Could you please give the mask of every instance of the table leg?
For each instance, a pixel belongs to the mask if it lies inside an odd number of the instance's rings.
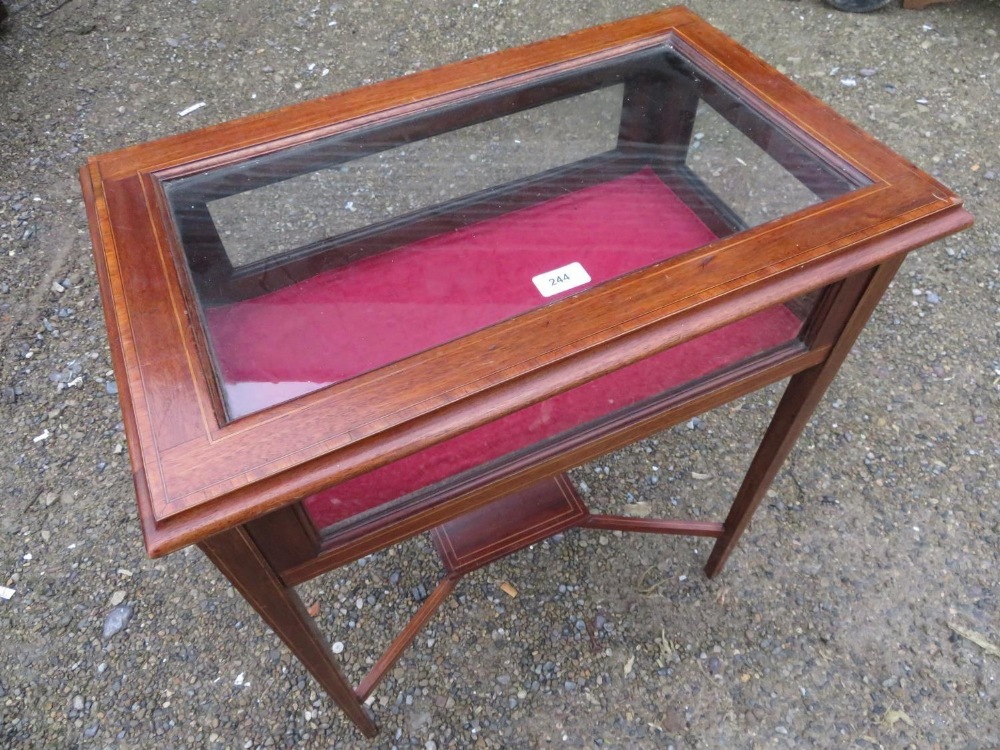
[[[717,539],[705,568],[706,574],[711,578],[719,573],[747,526],[770,485],[798,438],[902,262],[903,256],[886,262],[873,273],[857,305],[824,361],[792,377],[759,446],[725,521],[722,535]]]
[[[203,541],[199,545],[203,551],[283,641],[357,727],[369,738],[377,735],[377,727],[341,671],[335,660],[328,643],[319,630],[293,587],[284,585],[244,528],[235,527]]]

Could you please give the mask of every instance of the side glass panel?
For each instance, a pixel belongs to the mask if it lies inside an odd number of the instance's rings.
[[[339,134],[164,183],[228,419],[235,419],[389,364],[759,224],[856,189],[865,179],[826,162],[821,149],[777,126],[733,92],[663,47],[631,54],[508,90]]]
[[[817,295],[811,295],[765,310],[456,437],[314,495],[303,502],[307,512],[319,530],[338,525],[337,530],[378,513],[424,497],[428,488],[435,490],[489,470],[488,462],[545,451],[548,444],[636,412],[704,377],[739,367],[751,368],[766,356],[783,350],[788,356],[801,349],[789,346],[796,342]]]

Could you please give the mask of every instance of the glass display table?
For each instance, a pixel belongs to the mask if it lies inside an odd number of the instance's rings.
[[[364,702],[463,574],[570,527],[707,536],[716,540],[705,571],[718,574],[788,452],[908,251],[968,226],[971,219],[951,192],[876,142],[690,12],[675,8],[93,158],[81,172],[147,550],[156,557],[197,543],[365,734],[377,731]],[[785,377],[790,381],[727,517],[711,523],[591,513],[562,472]],[[356,689],[350,686],[293,587],[315,576],[426,531],[431,533],[444,570],[441,582]]]

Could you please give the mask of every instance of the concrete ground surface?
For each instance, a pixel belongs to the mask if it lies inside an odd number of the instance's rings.
[[[211,0],[13,0],[0,46],[0,582],[14,594],[0,601],[0,748],[13,748],[748,748],[822,747],[983,749],[1000,747],[1000,603],[997,592],[1000,540],[1000,5],[994,0],[962,0],[916,12],[894,7],[867,15],[839,13],[814,0],[691,0],[690,7],[962,195],[978,222],[972,230],[916,252],[908,259],[723,574],[709,582],[701,572],[709,547],[704,541],[570,532],[469,577],[374,695],[381,735],[368,743],[345,722],[300,666],[196,549],[148,560],[140,539],[124,437],[76,172],[87,156],[660,7],[647,0],[414,0],[410,2]],[[720,409],[575,472],[589,501],[612,508],[638,498],[663,513],[713,518],[726,506],[780,390],[774,389]],[[418,539],[303,587],[329,637],[345,644],[346,668],[355,680],[436,576],[428,543]],[[122,630],[104,638],[108,615],[131,611]],[[182,118],[177,112],[202,100],[206,106]],[[505,581],[520,592],[512,599],[498,588]]]

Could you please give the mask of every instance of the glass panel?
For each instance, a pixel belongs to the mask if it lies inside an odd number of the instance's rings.
[[[780,164],[705,102],[700,102],[696,114],[693,137],[685,164],[747,226],[755,226],[820,202],[820,197],[792,175]]]
[[[661,395],[674,391],[703,377],[745,363],[796,339],[815,299],[815,294],[784,305],[777,305],[549,399],[307,498],[303,504],[318,529],[345,522],[350,523],[391,503],[395,506],[419,499],[422,490],[438,483],[447,483],[465,472],[465,478],[483,471],[483,464],[517,453],[541,450],[549,440],[556,440],[602,422],[610,416],[626,414]]]
[[[164,183],[229,417],[234,419],[399,360],[776,217],[854,189],[865,181],[823,161],[820,150],[773,124],[739,97],[665,48],[627,55],[493,94],[395,119]]]
[[[615,149],[617,139],[618,119],[623,97],[621,84],[421,140],[253,190],[208,202],[208,208],[230,260],[237,267],[442,203]]]
[[[532,309],[566,290],[585,288],[713,240],[716,236],[648,169],[387,252],[379,253],[253,299],[205,310],[205,317],[224,379],[230,413],[238,417],[296,394],[351,377]],[[614,222],[604,221],[607,210],[615,216]]]

